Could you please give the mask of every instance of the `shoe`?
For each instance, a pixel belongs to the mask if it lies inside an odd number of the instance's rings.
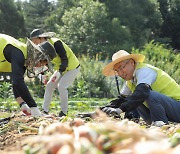
[[[30,108],[31,110],[31,116],[34,117],[41,117],[42,115],[42,114],[39,109],[38,107],[32,107]]]
[[[154,121],[156,122],[152,122],[151,126],[162,127],[164,125],[165,125],[167,124],[162,121]]]
[[[46,115],[49,115],[47,114],[49,113],[44,110],[42,110],[42,113]]]
[[[58,116],[61,117],[66,116],[66,114],[61,111]]]

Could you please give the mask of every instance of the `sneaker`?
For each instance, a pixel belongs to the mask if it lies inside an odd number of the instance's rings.
[[[46,115],[49,115],[47,114],[49,113],[44,110],[41,112]]]
[[[42,114],[47,115],[49,115],[48,111],[43,109],[43,107],[41,110]]]
[[[66,116],[66,114],[61,111],[58,116],[61,117]]]
[[[152,122],[151,126],[161,127],[166,124],[167,123],[165,123],[162,121],[154,121],[156,122]]]
[[[42,115],[42,114],[39,109],[38,107],[32,107],[30,108],[31,110],[31,116],[34,117],[41,117]]]

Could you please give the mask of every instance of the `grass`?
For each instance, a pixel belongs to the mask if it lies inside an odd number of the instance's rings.
[[[71,98],[73,99],[69,99],[68,104],[68,116],[73,117],[77,114],[79,113],[86,112],[90,112],[95,111],[95,109],[106,104],[110,102],[110,99],[106,99],[90,98]],[[7,117],[9,113],[15,112],[16,111],[20,111],[20,109],[18,103],[13,99],[0,99],[0,112],[4,113],[5,114],[0,114],[0,118]],[[60,100],[54,98],[50,105],[50,113],[58,114],[61,111],[60,106]],[[35,99],[37,103],[39,108],[42,109],[43,102],[43,98],[37,98],[39,99]]]

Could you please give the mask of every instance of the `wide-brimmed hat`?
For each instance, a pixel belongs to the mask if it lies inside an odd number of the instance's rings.
[[[30,34],[30,39],[42,37],[46,38],[50,38],[56,35],[56,33],[52,32],[43,32],[39,29],[34,29]]]
[[[37,76],[38,74],[42,73],[47,70],[51,71],[52,73],[52,68],[50,60],[51,61],[56,55],[56,53],[54,47],[47,41],[41,43],[37,45],[33,43],[30,39],[27,39],[27,55],[25,63],[26,69],[27,67],[28,76],[31,77]],[[48,64],[47,66],[44,66],[37,71],[36,64],[41,60],[47,60]]]
[[[119,50],[119,51],[113,54],[112,58],[112,62],[106,65],[103,70],[102,73],[106,76],[111,76],[115,75],[114,66],[116,64],[127,59],[132,59],[136,62],[143,62],[145,58],[145,56],[141,54],[130,54],[126,51],[124,50]]]

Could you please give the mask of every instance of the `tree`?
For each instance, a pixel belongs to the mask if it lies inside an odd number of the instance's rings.
[[[79,1],[80,0],[58,0],[57,3],[54,4],[54,11],[52,11],[50,15],[47,19],[46,22],[48,26],[48,27],[51,31],[58,32],[57,30],[57,26],[60,25],[62,25],[63,24],[62,19],[61,19],[64,14],[64,12],[69,10],[71,7],[75,7],[76,5]]]
[[[13,0],[0,0],[0,29],[1,33],[4,33],[12,36],[16,38],[18,38],[24,36],[25,31],[25,27],[23,15],[21,12],[21,9],[17,7]]]
[[[59,27],[59,31],[61,38],[62,38],[67,42],[73,46],[74,52],[76,52],[76,54],[80,54],[84,53],[92,55],[96,55],[96,53],[104,52],[103,51],[107,43],[106,42],[106,35],[107,31],[105,31],[105,28],[108,22],[106,18],[107,18],[107,14],[104,5],[99,3],[100,2],[92,2],[92,0],[81,0],[78,5],[77,7],[73,7],[69,10],[65,12],[62,18],[63,25]]]
[[[164,38],[164,43],[168,43],[175,49],[180,49],[180,15],[180,5],[179,0],[158,0],[158,1],[160,5],[160,10],[162,15],[163,23],[161,27],[161,32],[159,36],[160,38]],[[170,39],[167,39],[168,38]]]
[[[107,11],[105,5],[97,1],[96,2],[91,0],[82,0],[75,4],[75,6],[67,10],[62,17],[62,25],[59,25],[58,32],[63,40],[72,46],[73,49],[76,54],[88,54],[92,57],[93,56],[99,55],[103,59],[108,56],[111,56],[113,52],[117,50],[121,47],[125,47],[130,39],[128,28],[124,27],[119,20],[112,20],[114,21],[109,20]]]
[[[47,18],[50,16],[50,12],[54,10],[54,6],[52,2],[50,2],[47,0],[31,0],[23,2],[23,12],[24,14],[26,27],[27,31],[27,35],[29,35],[29,34],[33,29],[38,28],[44,29],[48,29],[48,27],[46,23]]]

